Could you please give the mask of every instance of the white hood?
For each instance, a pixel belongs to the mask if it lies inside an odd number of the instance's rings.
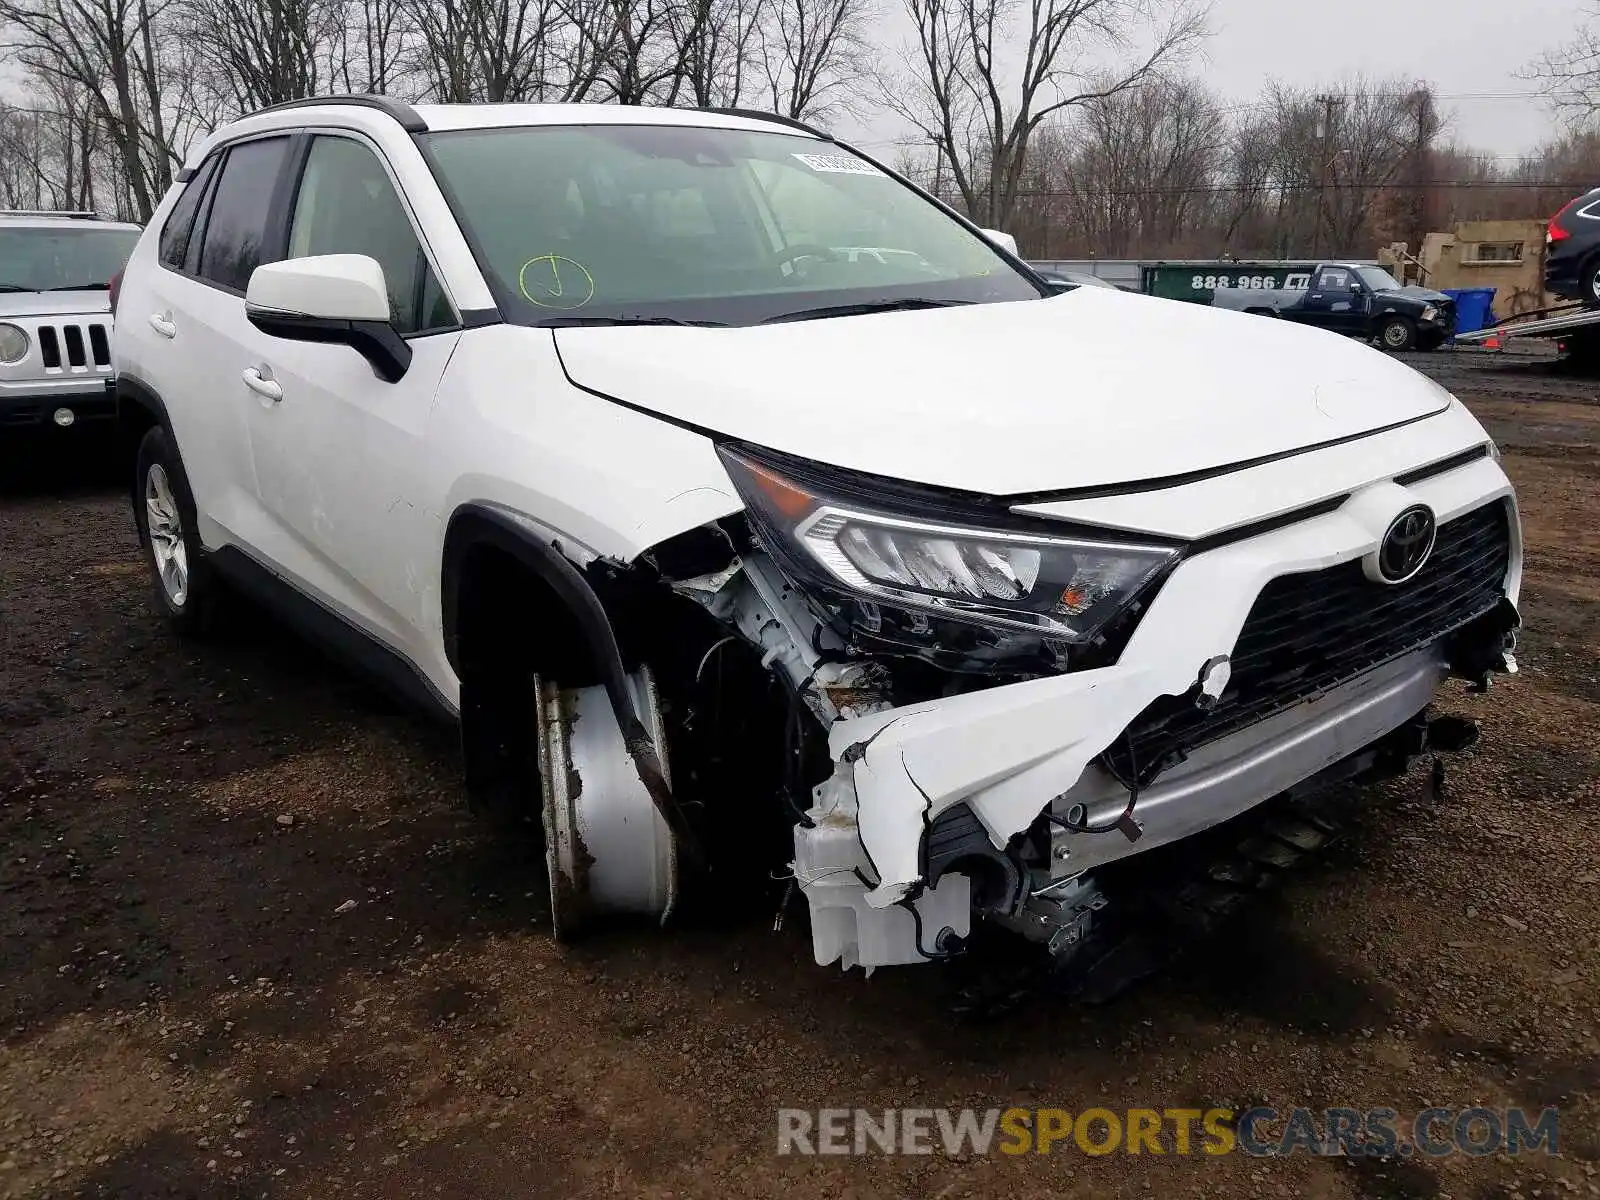
[[[1104,289],[1081,288],[1053,299],[843,317],[729,329],[644,326],[558,329],[556,339],[566,371],[581,386],[698,427],[820,462],[919,483],[999,495],[1115,485],[1227,466],[1346,438],[1446,409],[1448,394],[1413,370],[1351,339],[1289,323]]]
[[[110,312],[109,291],[104,289],[79,289],[65,292],[33,292],[4,294],[0,296],[7,314],[13,316],[59,316],[104,314]]]

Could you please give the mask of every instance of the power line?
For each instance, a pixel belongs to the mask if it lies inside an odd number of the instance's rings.
[[[1437,102],[1499,100],[1534,101],[1547,101],[1551,98],[1543,91],[1527,91],[1523,92],[1483,92],[1433,93],[1433,99]],[[1224,114],[1279,107],[1280,102],[1269,97],[1222,106],[1217,111]],[[1406,99],[1420,89],[1413,89],[1403,92],[1356,92],[1351,95],[1381,99]]]
[[[1569,180],[1548,181],[1496,180],[1435,180],[1431,181],[1362,182],[1352,181],[1319,185],[1316,181],[1266,184],[1259,186],[1232,184],[1187,185],[1174,187],[1145,187],[1102,189],[1079,191],[1061,188],[1019,189],[1018,197],[1064,197],[1094,199],[1110,196],[1137,196],[1256,193],[1266,196],[1289,192],[1317,191],[1324,186],[1327,191],[1405,191],[1437,189],[1482,190],[1489,189],[1550,190],[1586,189],[1586,184]]]

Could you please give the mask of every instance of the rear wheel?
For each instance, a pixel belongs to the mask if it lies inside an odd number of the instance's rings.
[[[1416,344],[1416,329],[1411,320],[1402,316],[1389,316],[1379,328],[1379,341],[1385,350],[1392,352],[1411,350]]]
[[[164,429],[158,426],[146,432],[139,446],[136,469],[135,517],[159,609],[177,629],[188,634],[207,628],[220,596],[221,585],[206,562],[196,530],[195,507],[186,477]]]
[[[1590,261],[1585,269],[1584,282],[1586,301],[1592,305],[1600,304],[1600,256]]]

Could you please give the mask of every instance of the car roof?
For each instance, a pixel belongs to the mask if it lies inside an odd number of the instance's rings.
[[[44,213],[15,213],[0,211],[0,228],[17,229],[81,229],[120,230],[139,232],[142,227],[133,223],[105,221],[95,218],[72,216],[55,216]]]
[[[377,136],[387,129],[399,128],[410,134],[497,128],[579,126],[636,126],[691,127],[781,133],[813,141],[826,141],[829,135],[782,116],[738,109],[671,108],[600,103],[507,103],[410,105],[388,97],[368,95],[305,98],[265,108],[220,128],[191,145],[178,181],[183,183],[214,148],[241,138],[322,126],[351,129]]]
[[[357,95],[308,98],[276,105],[245,116],[205,141],[227,140],[233,128],[293,128],[338,118],[341,124],[367,125],[373,117],[393,119],[413,133],[512,127],[606,125],[650,125],[786,132],[815,140],[827,136],[801,123],[778,115],[740,109],[680,108],[604,103],[527,103],[419,104],[414,106],[382,96]]]
[[[591,103],[508,103],[500,104],[423,104],[415,106],[416,113],[426,122],[430,132],[515,126],[581,125],[644,125],[681,126],[785,132],[811,138],[817,135],[774,118],[698,109]]]

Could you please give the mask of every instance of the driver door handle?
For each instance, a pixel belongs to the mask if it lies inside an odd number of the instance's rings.
[[[250,367],[243,370],[241,378],[247,387],[261,397],[274,403],[280,402],[284,395],[281,385],[272,378],[265,368]]]
[[[175,337],[177,331],[176,326],[169,314],[153,313],[148,318],[151,328],[164,338],[171,339]]]

